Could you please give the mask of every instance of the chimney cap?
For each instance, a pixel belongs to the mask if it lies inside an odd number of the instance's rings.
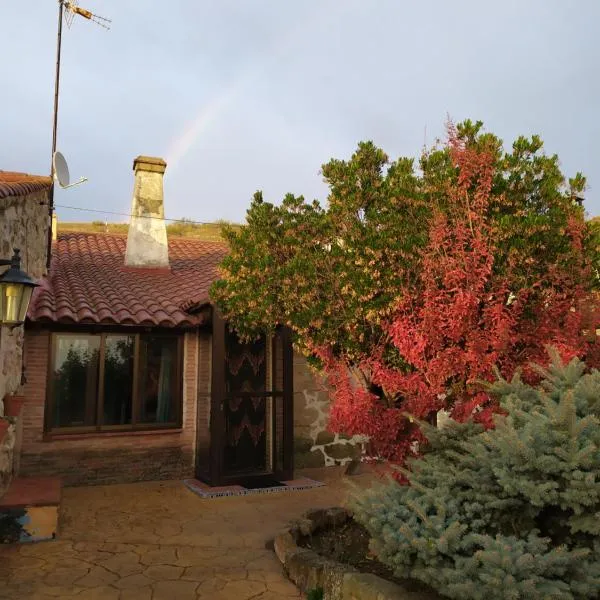
[[[133,166],[133,171],[142,170],[151,171],[155,172],[164,173],[166,169],[167,164],[165,160],[159,157],[152,157],[143,155],[139,155],[134,159]]]

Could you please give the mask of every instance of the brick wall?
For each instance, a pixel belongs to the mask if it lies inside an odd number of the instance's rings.
[[[21,460],[21,475],[26,476],[62,476],[66,485],[96,484],[190,477],[194,475],[196,457],[198,457],[200,470],[208,468],[210,441],[211,335],[204,332],[185,335],[183,425],[181,431],[141,432],[134,434],[89,434],[82,436],[44,441],[44,416],[50,335],[47,331],[27,330],[25,342],[25,365],[27,380],[24,390],[25,402],[23,410],[24,427]],[[309,369],[304,358],[294,354],[294,438],[296,468],[343,464],[360,453],[360,440],[326,432],[329,406],[328,394],[321,379]]]
[[[23,411],[24,427],[21,467],[21,476],[61,476],[66,485],[96,484],[190,477],[194,471],[198,369],[198,339],[196,333],[185,334],[184,355],[184,374],[183,423],[181,431],[139,432],[132,434],[88,434],[77,438],[43,441],[43,426],[50,338],[50,333],[43,331],[27,330],[25,343],[27,383],[24,390],[25,402]]]
[[[48,233],[48,191],[41,191],[22,196],[0,197],[0,258],[11,258],[14,248],[19,248],[21,252],[21,268],[34,278],[41,278],[46,272],[47,237]],[[23,327],[12,330],[0,326],[0,401],[7,394],[17,392],[21,378],[21,355],[23,343]]]

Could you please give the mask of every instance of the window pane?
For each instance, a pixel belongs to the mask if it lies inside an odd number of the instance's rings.
[[[140,420],[144,423],[166,423],[175,421],[179,387],[177,380],[178,341],[175,337],[141,336],[140,341],[140,393],[141,403]]]
[[[54,401],[53,422],[54,427],[86,426],[95,425],[96,419],[97,386],[98,378],[98,362],[100,343],[100,337],[89,335],[55,335],[55,341],[52,386],[52,397]]]
[[[134,336],[126,336],[108,335],[105,339],[104,368],[104,404],[103,425],[131,424],[132,416],[133,363],[134,349]]]

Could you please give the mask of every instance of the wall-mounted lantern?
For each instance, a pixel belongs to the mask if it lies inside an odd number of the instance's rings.
[[[33,290],[38,284],[33,281],[27,274],[20,269],[20,249],[14,249],[14,253],[11,259],[0,259],[0,266],[4,266],[9,265],[9,269],[0,276],[0,325],[15,327],[24,323]]]

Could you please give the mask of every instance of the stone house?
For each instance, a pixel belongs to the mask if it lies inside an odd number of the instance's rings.
[[[134,160],[134,187],[128,235],[60,233],[53,247],[49,273],[32,297],[25,333],[24,429],[21,456],[22,476],[61,476],[66,484],[127,482],[147,479],[196,477],[217,486],[270,476],[277,480],[291,479],[296,468],[345,464],[360,451],[358,441],[325,432],[328,406],[327,391],[309,370],[303,358],[294,353],[287,330],[283,329],[250,343],[242,343],[212,305],[207,292],[228,249],[224,243],[184,238],[167,238],[164,216],[163,181],[166,165],[162,159],[140,156]]]
[[[33,279],[42,278],[46,273],[49,228],[48,207],[48,198],[51,186],[51,178],[11,172],[0,171],[0,258],[7,259],[11,257],[14,248],[20,249],[22,270],[26,271]],[[22,326],[13,328],[0,326],[0,498],[3,495],[13,474],[19,471],[19,447],[21,439],[22,421],[20,417],[20,407],[15,395],[19,394],[24,376],[23,365],[23,348],[24,332]]]

